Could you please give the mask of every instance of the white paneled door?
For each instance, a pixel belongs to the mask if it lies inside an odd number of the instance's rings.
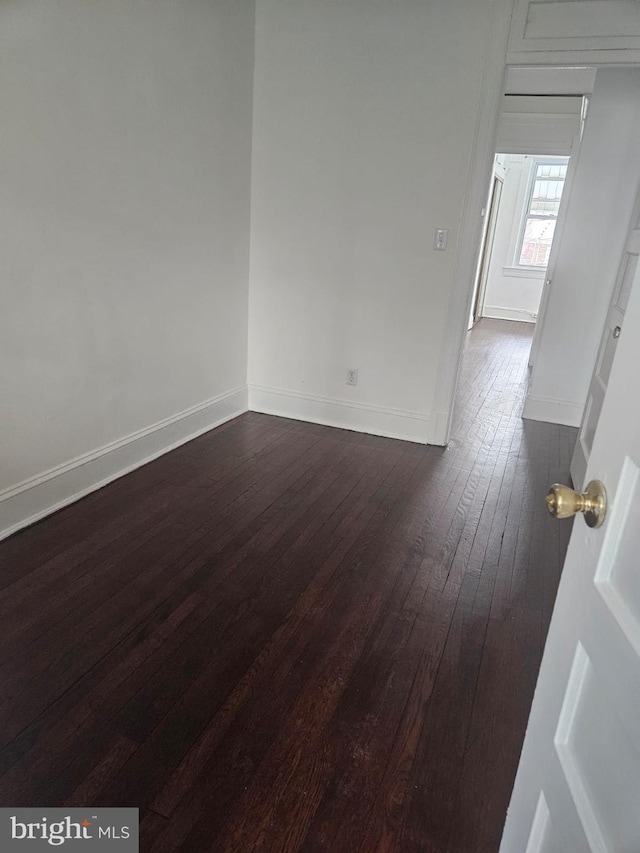
[[[640,310],[640,267],[627,277],[628,296],[624,326],[616,345],[586,471],[586,479],[603,481],[609,500],[604,524],[598,529],[588,528],[582,517],[576,517],[551,624],[501,846],[501,853],[636,853],[640,848]]]

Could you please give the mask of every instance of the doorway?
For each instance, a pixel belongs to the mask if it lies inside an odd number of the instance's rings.
[[[559,244],[574,171],[582,136],[585,96],[594,87],[595,69],[558,69],[551,78],[540,79],[535,73],[507,76],[498,112],[489,172],[484,179],[484,189],[476,184],[473,189],[478,205],[485,204],[481,214],[485,227],[479,229],[474,260],[465,259],[467,295],[464,299],[464,309],[451,304],[451,317],[465,313],[464,328],[467,333],[476,319],[489,316],[529,323],[534,330],[530,353],[530,364],[538,347],[539,331],[544,317],[549,275],[554,263],[553,247]],[[490,281],[489,268],[497,253],[496,239],[500,210],[505,200],[504,178],[499,207],[495,213],[496,227],[491,248],[486,242],[492,234],[487,217],[491,215],[491,206],[488,202],[489,192],[496,174],[496,151],[503,157],[515,156],[531,170],[520,186],[518,214],[512,213],[506,253],[500,266],[502,273],[507,272],[512,286],[526,284],[532,269],[536,269],[538,279],[528,294],[529,301],[515,308],[502,300],[488,300],[485,283]],[[522,239],[526,232],[526,200],[532,201],[532,188],[535,184],[534,166],[559,162],[568,165],[564,177],[566,191],[554,217],[554,241],[549,242],[543,264],[521,265]],[[442,405],[442,433],[438,433],[434,443],[447,444],[454,419],[454,397],[465,340],[462,329],[459,338],[450,344],[450,359],[443,358],[436,396],[436,405]],[[511,308],[511,312],[488,310],[488,306],[500,309]],[[539,253],[532,252],[534,261],[541,259]]]
[[[484,317],[494,319],[535,323],[537,319],[569,163],[569,156],[551,156],[544,154],[516,154],[496,153],[488,200],[486,222],[479,255],[470,322],[470,327]]]

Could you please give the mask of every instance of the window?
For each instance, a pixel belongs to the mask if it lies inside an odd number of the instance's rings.
[[[538,160],[534,162],[521,234],[516,253],[516,263],[521,266],[546,267],[553,239],[561,196],[563,191],[567,168],[568,158],[561,160]]]

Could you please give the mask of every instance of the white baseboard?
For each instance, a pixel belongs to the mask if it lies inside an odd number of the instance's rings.
[[[537,316],[528,311],[521,309],[516,309],[497,306],[484,305],[482,309],[482,317],[493,319],[515,320],[516,321],[531,323],[536,323]]]
[[[430,418],[422,413],[341,400],[259,385],[249,384],[249,409],[253,411],[372,434],[420,443],[437,443],[432,440],[430,432]]]
[[[584,404],[581,403],[531,395],[527,395],[523,409],[522,418],[529,419],[575,427],[579,427],[582,419]]]
[[[247,386],[245,385],[214,397],[145,428],[29,479],[0,493],[0,540],[21,529],[196,437],[247,411]]]
[[[450,413],[434,412],[431,421],[431,426],[429,435],[428,444],[442,446],[446,446],[448,442],[450,427]]]

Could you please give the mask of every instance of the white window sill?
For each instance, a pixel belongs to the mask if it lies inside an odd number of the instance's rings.
[[[509,277],[523,278],[544,279],[546,274],[546,267],[507,266],[503,267],[503,275]]]

